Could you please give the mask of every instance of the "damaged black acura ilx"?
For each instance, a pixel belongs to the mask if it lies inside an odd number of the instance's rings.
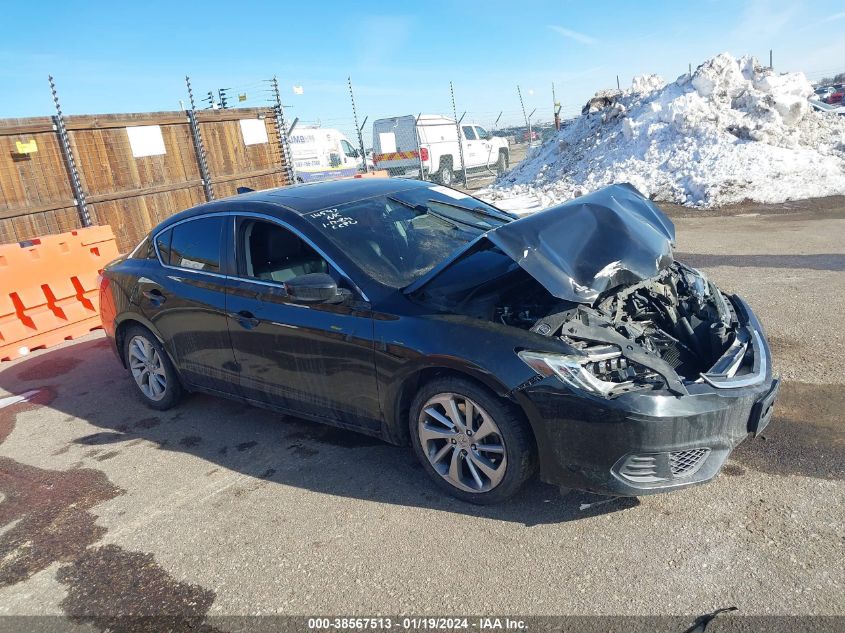
[[[713,479],[734,447],[769,423],[778,384],[760,323],[742,298],[722,292],[700,272],[673,260],[674,226],[660,210],[631,186],[619,184],[519,220],[456,190],[419,181],[372,179],[328,182],[251,193],[199,206],[163,221],[129,254],[106,267],[100,285],[103,324],[142,399],[156,409],[172,407],[184,391],[204,391],[376,436],[395,444],[410,444],[429,476],[448,493],[475,503],[493,503],[513,495],[537,469],[544,482],[606,494],[634,496],[676,489]]]

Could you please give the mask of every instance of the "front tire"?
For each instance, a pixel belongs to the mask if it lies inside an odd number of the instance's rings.
[[[414,451],[427,473],[437,485],[450,494],[464,501],[482,505],[499,503],[514,495],[535,472],[536,466],[534,442],[527,424],[512,407],[484,388],[468,380],[460,378],[441,378],[425,384],[415,398],[410,409],[410,436]]]
[[[182,396],[182,388],[175,370],[161,344],[148,329],[138,326],[132,326],[126,333],[124,340],[124,356],[129,373],[139,397],[148,407],[158,410],[166,410],[176,405]]]

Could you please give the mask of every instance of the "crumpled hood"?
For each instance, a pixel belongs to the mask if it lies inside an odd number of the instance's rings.
[[[629,184],[617,184],[501,226],[483,236],[509,256],[557,298],[578,303],[592,303],[601,293],[616,286],[632,284],[654,276],[673,263],[672,249],[675,236],[674,224],[656,205]]]

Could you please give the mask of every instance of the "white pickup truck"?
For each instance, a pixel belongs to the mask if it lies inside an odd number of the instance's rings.
[[[407,115],[376,120],[373,125],[373,159],[375,168],[387,170],[391,176],[417,177],[436,181],[445,185],[451,185],[457,177],[462,177],[461,148],[468,174],[483,172],[504,173],[509,165],[509,146],[506,138],[493,136],[478,125],[461,123],[460,128],[460,144],[457,124],[454,119],[438,115]]]

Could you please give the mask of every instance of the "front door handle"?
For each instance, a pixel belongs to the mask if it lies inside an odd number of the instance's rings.
[[[252,329],[260,323],[260,320],[254,316],[251,312],[244,310],[234,313],[230,313],[229,316],[237,321],[240,325],[246,329]]]
[[[166,297],[162,294],[160,290],[156,289],[149,290],[143,290],[142,295],[146,298],[156,307],[158,307],[166,301]]]

